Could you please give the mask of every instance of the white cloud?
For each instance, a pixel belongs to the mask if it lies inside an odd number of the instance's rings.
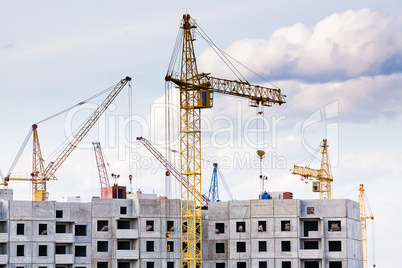
[[[327,81],[348,79],[364,75],[388,74],[402,71],[402,33],[400,29],[402,22],[402,17],[394,18],[382,13],[371,11],[367,8],[357,11],[348,10],[342,13],[335,13],[318,22],[314,27],[307,27],[300,23],[279,29],[273,33],[268,40],[244,39],[235,42],[226,49],[227,53],[255,71],[272,79],[285,78],[296,78],[307,81]],[[198,61],[202,70],[231,78],[233,77],[213,53],[211,48],[201,54]]]

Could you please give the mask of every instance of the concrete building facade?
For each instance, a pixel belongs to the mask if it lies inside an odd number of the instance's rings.
[[[12,200],[12,191],[5,194],[0,192],[0,244],[0,267],[25,268],[85,267],[150,268],[180,268],[180,201],[175,199],[160,199],[153,195],[128,195],[128,199],[107,199],[93,198],[90,203],[48,201],[42,202],[20,201]],[[203,266],[210,268],[224,268],[228,267],[245,268],[343,268],[362,268],[362,250],[360,216],[358,203],[344,199],[319,200],[269,199],[209,203],[208,209],[203,210]]]

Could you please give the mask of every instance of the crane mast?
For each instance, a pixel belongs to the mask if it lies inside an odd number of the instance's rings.
[[[332,191],[331,186],[333,180],[331,175],[328,154],[328,149],[327,139],[324,139],[322,145],[319,146],[322,147],[321,155],[322,153],[321,164],[320,169],[313,169],[309,167],[305,167],[294,165],[293,169],[292,174],[296,175],[300,175],[302,179],[309,179],[314,178],[318,180],[313,182],[313,192],[319,192],[320,196],[320,199],[331,199],[331,195]]]
[[[244,97],[250,99],[250,106],[256,106],[260,103],[263,105],[269,106],[274,103],[281,105],[286,102],[279,89],[269,89],[264,87],[254,86],[247,83],[216,78],[214,78],[205,73],[199,74],[197,68],[196,60],[193,43],[195,39],[194,31],[197,27],[196,22],[191,18],[189,14],[184,14],[180,27],[182,32],[181,49],[181,57],[179,75],[174,74],[173,70],[168,70],[165,80],[175,83],[179,89],[180,93],[180,172],[182,181],[181,186],[181,262],[182,267],[190,268],[202,267],[202,237],[201,212],[202,198],[195,193],[201,191],[201,109],[206,108],[211,108],[213,105],[213,93],[216,92]]]
[[[41,153],[39,158],[38,158],[40,151],[39,139],[37,137],[36,126],[34,130],[34,142],[33,165],[33,174],[35,175],[32,180],[34,193],[34,201],[46,201],[48,198],[48,193],[46,189],[46,181],[51,180],[56,180],[55,173],[57,170],[82,140],[92,127],[98,120],[103,113],[109,106],[129,81],[131,81],[131,78],[127,76],[126,78],[120,80],[120,82],[116,84],[112,90],[106,98],[91,115],[90,117],[75,135],[56,159],[48,164],[44,170],[41,164],[43,165],[43,158],[41,161]],[[35,138],[35,132],[36,134],[36,141]]]
[[[368,267],[367,260],[367,249],[368,251],[367,244],[367,222],[365,222],[369,219],[373,220],[375,218],[374,217],[371,213],[367,213],[366,206],[364,190],[364,185],[360,183],[358,199],[360,207],[360,217],[362,228],[362,243],[363,263],[363,268],[367,268]],[[372,267],[375,267],[375,263],[374,266]]]
[[[218,181],[217,172],[217,168],[218,164],[217,163],[213,163],[213,172],[210,185],[208,196],[209,201],[213,202],[217,202],[219,200]]]

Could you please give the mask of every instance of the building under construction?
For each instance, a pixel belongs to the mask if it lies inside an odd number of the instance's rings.
[[[13,201],[13,190],[1,190],[0,233],[0,267],[20,268],[91,267],[145,268],[159,267],[166,268],[181,267],[180,200],[160,198],[153,194],[129,193],[121,199],[101,198],[92,198],[92,202],[82,203],[77,198],[65,202],[45,201]],[[297,268],[338,268],[342,267],[362,268],[362,241],[359,203],[344,199],[329,199],[303,200],[293,199],[290,193],[271,193],[271,199],[263,199],[221,202],[212,202],[202,211],[203,267],[216,268],[231,267],[246,268],[256,267]]]

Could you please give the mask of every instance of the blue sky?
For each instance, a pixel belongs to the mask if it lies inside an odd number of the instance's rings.
[[[133,136],[146,136],[163,150],[163,107],[165,88],[164,80],[182,14],[188,12],[219,47],[279,87],[287,97],[287,104],[264,109],[266,123],[264,150],[268,152],[263,173],[269,177],[266,189],[275,191],[291,190],[297,198],[319,198],[288,171],[295,164],[303,164],[324,137],[328,139],[334,179],[333,197],[357,199],[357,186],[364,183],[376,221],[376,261],[378,266],[394,267],[398,250],[402,245],[402,237],[388,226],[402,220],[397,212],[402,209],[399,195],[401,172],[399,166],[402,160],[400,137],[401,130],[402,34],[402,5],[397,1],[290,1],[228,1],[193,3],[187,1],[134,3],[130,1],[0,1],[0,99],[2,103],[0,142],[0,171],[6,173],[32,124],[91,96],[108,87],[128,75],[133,78]],[[91,146],[92,141],[101,140],[110,165],[122,177],[120,184],[128,184],[127,175],[131,173],[135,175],[134,187],[164,195],[164,170],[155,166],[145,149],[135,144],[132,152],[136,161],[128,159],[124,147],[127,143],[128,92],[124,91],[79,147],[56,173],[59,180],[49,184],[50,199],[80,195],[84,201],[99,194],[97,172]],[[259,166],[254,166],[256,145],[254,110],[248,107],[246,100],[216,95],[214,108],[204,112],[204,158],[221,161],[222,171],[236,199],[256,198],[259,190]],[[85,110],[79,108],[40,125],[38,130],[45,161],[58,148],[70,130],[78,126],[93,106],[102,99],[97,99]],[[199,37],[196,42],[199,70],[224,78],[233,78]],[[30,199],[30,185],[23,183],[11,184],[17,199]],[[15,171],[30,173],[30,150],[28,145]],[[208,189],[213,168],[206,162],[203,171],[203,188]],[[253,83],[264,83],[246,72],[245,76]]]

